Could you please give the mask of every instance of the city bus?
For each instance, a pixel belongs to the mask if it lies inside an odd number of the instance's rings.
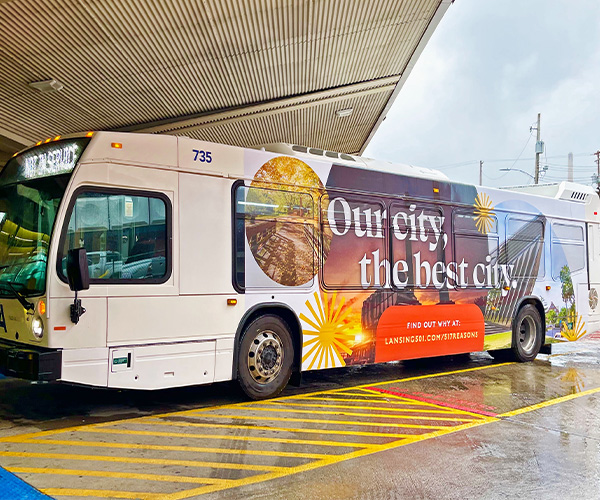
[[[275,144],[249,149],[205,142],[184,137],[106,132],[91,132],[49,139],[15,154],[0,173],[0,372],[11,377],[112,388],[150,390],[237,380],[250,399],[272,398],[304,371],[484,351],[498,358],[529,362],[555,342],[575,341],[599,329],[598,291],[600,287],[599,198],[591,187],[566,182],[501,190],[453,182],[439,171],[288,144]]]

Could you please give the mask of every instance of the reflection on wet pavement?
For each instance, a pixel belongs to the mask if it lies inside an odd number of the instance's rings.
[[[405,491],[405,498],[497,498],[498,490],[475,488],[482,476],[509,485],[516,471],[529,481],[548,491],[545,485],[573,484],[579,473],[584,484],[599,478],[596,465],[600,440],[600,400],[595,396],[600,390],[598,341],[588,343],[559,345],[551,356],[541,356],[534,363],[494,363],[482,355],[475,355],[466,366],[453,366],[442,359],[397,366],[405,376],[394,380],[374,381],[348,387],[343,384],[322,391],[290,390],[282,397],[266,401],[218,404],[206,407],[191,405],[186,410],[161,413],[146,411],[135,417],[25,434],[0,437],[0,465],[51,496],[63,498],[84,497],[161,499],[253,497],[267,498],[379,498],[388,498],[391,491]],[[351,380],[352,371],[332,371],[320,375],[325,379],[345,374]],[[119,408],[98,405],[93,414],[101,415]],[[506,498],[513,498],[521,489],[508,486]],[[344,495],[333,480],[343,474]],[[443,481],[456,488],[457,495],[450,494]]]

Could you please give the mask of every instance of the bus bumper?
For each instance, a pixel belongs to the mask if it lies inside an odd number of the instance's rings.
[[[62,350],[46,349],[40,348],[33,346],[16,345],[3,342],[0,342],[0,373],[7,376],[25,379],[35,381],[52,381],[60,379],[61,375],[62,355]]]

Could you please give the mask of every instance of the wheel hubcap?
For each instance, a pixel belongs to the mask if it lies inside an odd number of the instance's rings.
[[[536,337],[536,329],[535,324],[532,318],[526,316],[521,322],[519,326],[519,341],[521,348],[524,352],[528,354],[532,352],[534,348]]]
[[[273,380],[280,373],[284,356],[283,346],[279,337],[275,332],[268,330],[260,332],[254,339],[251,344],[248,354],[248,365],[249,371],[253,379],[260,384],[266,384]]]

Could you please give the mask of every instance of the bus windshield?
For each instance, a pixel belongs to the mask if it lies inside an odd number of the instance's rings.
[[[51,236],[57,212],[71,174],[83,151],[90,141],[90,137],[49,141],[27,150],[11,159],[3,169],[0,175],[0,296],[27,296],[42,295],[45,291],[48,250]]]
[[[0,296],[14,296],[16,292],[25,296],[43,295],[45,288],[48,251],[51,234],[58,209],[70,176],[68,174],[12,184],[0,187]]]

